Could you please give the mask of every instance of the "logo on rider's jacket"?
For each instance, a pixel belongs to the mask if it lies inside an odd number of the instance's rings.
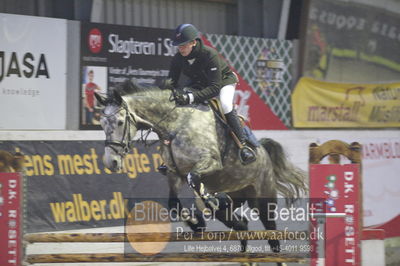
[[[102,44],[103,38],[101,33],[99,29],[95,28],[91,29],[88,35],[88,46],[91,52],[94,53],[98,53],[100,52],[102,48]]]

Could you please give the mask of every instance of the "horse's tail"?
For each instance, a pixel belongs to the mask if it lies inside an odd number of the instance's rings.
[[[271,139],[267,138],[260,139],[261,144],[269,154],[272,163],[275,182],[273,182],[276,190],[278,191],[286,198],[287,202],[293,202],[297,198],[306,194],[308,190],[306,182],[306,172],[296,166],[288,160],[282,146],[277,142]]]

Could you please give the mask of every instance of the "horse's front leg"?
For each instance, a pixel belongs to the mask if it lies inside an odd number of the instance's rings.
[[[178,175],[172,172],[168,172],[166,175],[168,179],[169,190],[168,207],[170,211],[173,216],[173,218],[179,218],[180,213],[178,212],[182,209],[182,205],[178,197],[178,191],[182,185],[182,182]]]
[[[222,164],[219,160],[212,157],[212,156],[208,154],[200,157],[194,165],[189,172],[187,176],[187,180],[190,187],[200,196],[204,198],[208,192],[205,187],[202,181],[203,177],[211,174],[217,171],[222,169]]]
[[[231,200],[229,196],[225,193],[215,193],[213,194],[209,192],[206,186],[203,182],[203,178],[210,175],[214,174],[218,171],[222,170],[222,164],[220,160],[212,157],[211,155],[207,156],[203,156],[194,166],[190,171],[187,176],[187,180],[189,185],[194,191],[205,203],[209,207],[215,210],[221,209],[225,208],[231,204]]]
[[[169,192],[168,207],[170,211],[172,216],[182,221],[188,225],[192,230],[198,232],[202,230],[206,225],[205,221],[200,210],[193,205],[189,207],[188,206],[184,206],[178,196],[178,190],[180,189],[182,182],[180,177],[172,172],[167,173],[169,188]],[[185,208],[187,210],[193,210],[195,211],[185,212],[181,211]]]

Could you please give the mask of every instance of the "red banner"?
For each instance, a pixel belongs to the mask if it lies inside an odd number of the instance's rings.
[[[310,167],[310,199],[322,199],[324,204],[324,209],[317,212],[336,213],[346,213],[345,218],[338,217],[334,218],[326,218],[326,223],[324,224],[325,238],[324,246],[319,242],[312,242],[313,250],[311,266],[323,265],[330,266],[360,265],[360,261],[361,220],[360,189],[359,185],[360,177],[360,166],[356,164],[339,165],[337,164],[312,164]]]
[[[21,265],[22,249],[21,237],[22,235],[22,178],[19,173],[0,173],[0,255],[0,265],[4,266]]]
[[[250,123],[251,129],[256,130],[286,130],[288,129],[285,125],[280,119],[270,108],[260,97],[244,79],[240,75],[231,65],[231,70],[235,72],[238,77],[239,81],[238,85],[236,88],[235,98],[234,100],[237,107],[238,113],[246,118]],[[206,45],[215,48],[203,35],[202,39]]]

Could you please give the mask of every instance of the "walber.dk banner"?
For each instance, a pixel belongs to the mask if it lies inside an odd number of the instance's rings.
[[[331,83],[319,81],[304,77],[299,80],[292,95],[292,104],[294,127],[313,128],[337,128],[362,127],[377,128],[400,127],[400,83],[380,84],[361,84]]]
[[[81,129],[89,129],[98,128],[100,112],[100,108],[97,104],[93,96],[93,92],[106,93],[108,89],[117,86],[127,79],[132,78],[136,78],[138,82],[142,84],[158,85],[168,76],[170,63],[172,57],[177,52],[176,47],[172,46],[172,30],[104,24],[92,23],[81,23],[81,75],[82,83],[81,92],[82,98],[81,107],[81,118],[80,123]]]
[[[159,197],[167,198],[169,191],[167,181],[156,169],[161,163],[161,158],[158,152],[158,146],[145,147],[139,143],[126,155],[124,169],[119,173],[112,173],[103,165],[104,141],[86,141],[82,142],[74,141],[7,141],[0,143],[0,150],[5,150],[13,153],[17,151],[21,152],[25,155],[26,181],[25,193],[26,211],[25,221],[26,233],[98,227],[119,226],[124,224],[124,219],[129,211],[126,207],[126,199],[132,198]]]
[[[0,129],[65,129],[66,125],[66,32],[67,24],[66,20],[6,14],[0,14],[0,111],[2,115],[0,119]]]

